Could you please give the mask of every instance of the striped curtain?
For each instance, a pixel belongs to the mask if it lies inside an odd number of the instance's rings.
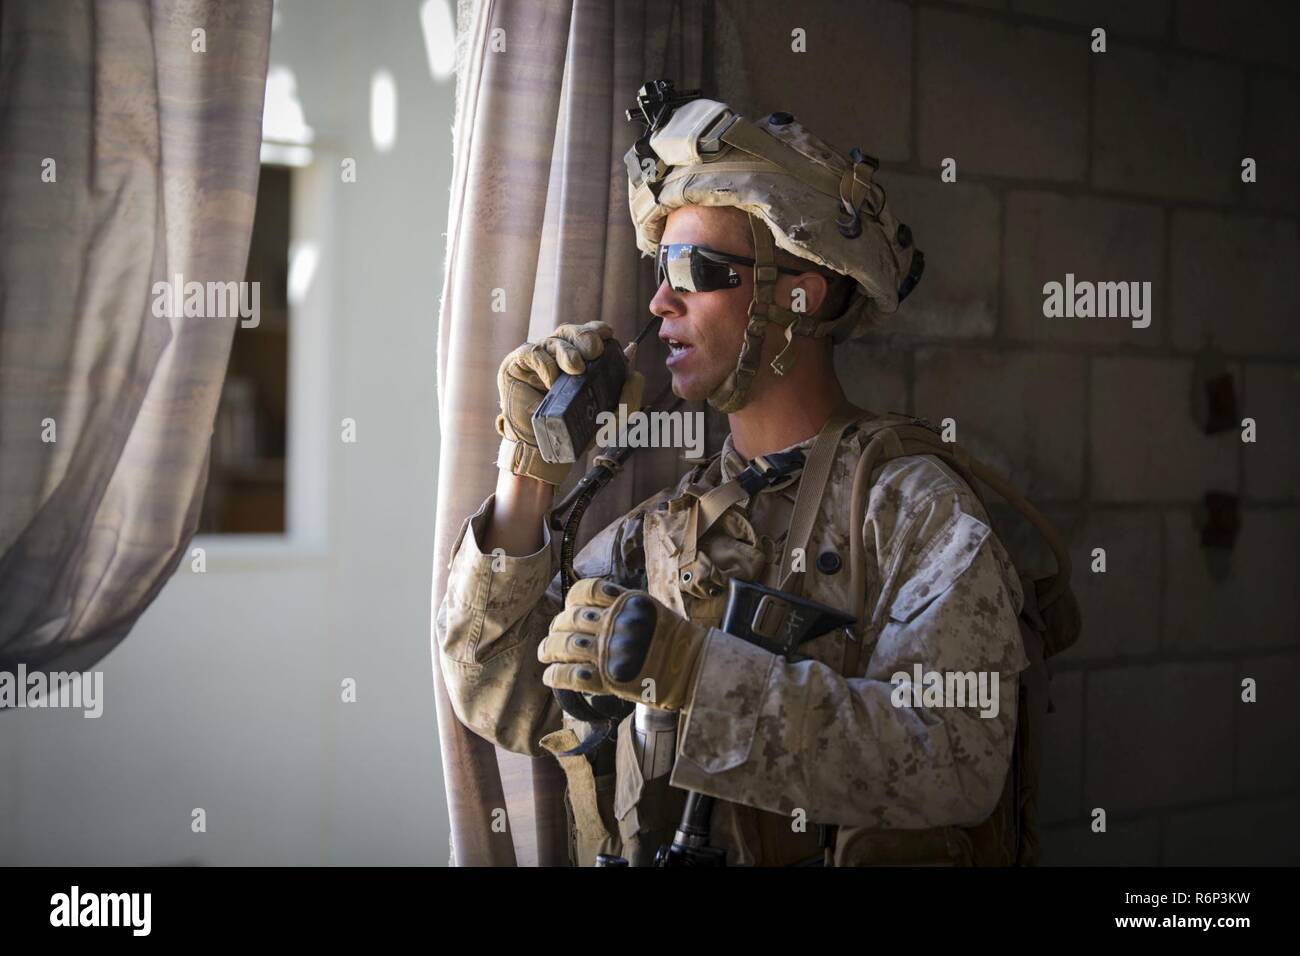
[[[492,491],[495,479],[496,368],[509,350],[564,323],[604,320],[623,343],[646,322],[654,282],[648,265],[641,262],[630,220],[623,155],[641,130],[623,117],[641,83],[668,76],[681,88],[701,87],[711,18],[711,0],[462,0],[449,243],[439,329],[438,386],[441,447],[432,597],[434,612],[441,601],[452,540],[464,518]],[[436,638],[431,637],[440,737],[452,828],[453,858],[457,865],[561,864],[568,862],[561,777],[554,759],[502,754],[458,723],[442,686]],[[678,476],[674,455],[641,453],[589,510],[582,530],[588,535]],[[666,381],[662,363],[641,363],[650,396]],[[494,808],[508,809],[509,831],[491,826]]]
[[[155,282],[242,282],[258,184],[261,120],[272,11],[272,0],[9,0],[0,11],[0,669],[87,669],[121,641],[181,561],[197,523],[206,476],[209,443],[237,315],[232,318],[169,318],[156,307]]]

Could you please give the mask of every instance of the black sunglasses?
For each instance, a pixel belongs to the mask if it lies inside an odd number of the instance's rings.
[[[730,264],[754,266],[755,260],[691,243],[660,244],[656,262],[656,278],[659,285],[667,279],[673,290],[680,293],[714,291],[738,286],[742,280]],[[803,271],[779,266],[777,271],[791,275],[800,275]]]

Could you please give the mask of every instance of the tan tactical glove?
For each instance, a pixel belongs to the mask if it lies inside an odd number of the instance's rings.
[[[606,346],[618,348],[611,329],[606,323],[591,322],[582,325],[568,324],[557,327],[552,334],[538,343],[526,343],[509,354],[501,365],[498,374],[501,413],[497,416],[496,427],[503,440],[498,458],[498,467],[517,475],[532,477],[553,485],[561,484],[572,465],[563,463],[548,463],[540,455],[531,417],[560,373],[582,374],[587,362],[600,356]],[[640,373],[630,372],[619,399],[629,412],[639,410],[645,378]]]
[[[598,694],[610,694],[665,710],[680,710],[688,698],[708,629],[679,616],[644,591],[630,590],[603,579],[590,578],[577,581],[569,592],[564,610],[553,619],[548,637],[538,646],[538,659],[548,665],[542,680],[549,687]]]

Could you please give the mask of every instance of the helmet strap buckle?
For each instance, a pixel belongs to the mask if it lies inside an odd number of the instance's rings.
[[[794,323],[792,322],[785,326],[784,332],[786,343],[782,350],[770,364],[772,369],[776,375],[783,377],[793,365],[795,356],[792,351],[794,330]]]

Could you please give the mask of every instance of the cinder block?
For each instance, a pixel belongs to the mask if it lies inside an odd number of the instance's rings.
[[[1086,40],[1036,28],[1016,26],[958,12],[924,8],[919,11],[920,162],[936,169],[946,156],[957,160],[958,182],[963,174],[980,173],[1044,180],[1079,181],[1085,173],[1086,148],[1088,49]]]
[[[1295,222],[1252,216],[1239,216],[1197,211],[1175,211],[1171,228],[1171,303],[1174,345],[1186,349],[1200,348],[1208,335],[1225,351],[1274,357],[1300,355],[1300,323],[1296,305],[1300,300],[1300,229]]]
[[[1294,118],[1300,115],[1300,80],[1293,74],[1275,74],[1261,71],[1253,77],[1248,133],[1243,153],[1257,161],[1256,182],[1244,185],[1247,204],[1256,207],[1300,211],[1300,125]]]
[[[1198,651],[1296,647],[1300,638],[1300,512],[1246,508],[1241,512],[1241,528],[1230,554],[1202,547],[1195,511],[1169,511],[1165,517],[1166,588],[1164,602],[1164,650],[1181,654]]]
[[[1242,661],[1237,674],[1234,705],[1237,711],[1236,729],[1237,763],[1236,785],[1238,794],[1258,794],[1300,789],[1300,762],[1296,758],[1297,743],[1300,739],[1300,654],[1293,651],[1286,654],[1252,657]],[[1242,680],[1252,677],[1256,683],[1256,700],[1253,704],[1242,701]]]
[[[1097,55],[1093,108],[1094,112],[1092,181],[1095,186],[1118,191],[1227,202],[1234,200],[1239,182],[1239,153],[1244,127],[1244,74],[1241,69],[1188,56],[1158,53],[1111,44],[1107,53]]]
[[[879,413],[892,412],[906,413],[907,399],[904,371],[904,353],[888,345],[871,339],[846,342],[836,346],[833,353],[837,374],[848,398],[859,407]]]
[[[1243,469],[1245,494],[1252,499],[1296,499],[1300,494],[1300,366],[1246,364],[1242,394],[1241,416],[1256,420],[1256,442],[1244,444]]]
[[[1159,629],[1162,521],[1158,511],[1091,511],[1082,529],[1071,538],[1072,586],[1080,605],[1082,628],[1078,642],[1063,655],[1071,661],[1121,658],[1155,653],[1159,645]],[[1092,572],[1093,548],[1105,548],[1106,572]]]
[[[1089,673],[1085,708],[1085,813],[1102,806],[1109,815],[1226,798],[1232,794],[1232,694],[1236,668],[1228,662],[1177,663],[1098,670]]]
[[[1129,35],[1162,36],[1166,33],[1169,7],[1168,0],[1145,0],[1137,4],[1129,0],[1014,0],[1013,11],[1058,20],[1089,28],[1084,33],[1090,36],[1091,27],[1104,27],[1108,32],[1108,42],[1112,32]]]
[[[1108,822],[1107,832],[1095,834],[1091,829],[1091,816],[1084,814],[1077,822],[1044,828],[1041,837],[1042,855],[1041,864],[1047,866],[1156,866],[1159,861],[1159,821],[1154,818],[1134,821]]]
[[[1253,0],[1249,3],[1233,3],[1220,0],[1180,0],[1177,11],[1175,34],[1178,43],[1191,48],[1215,52],[1253,61],[1266,61],[1293,68],[1300,59],[1300,6],[1292,0]]]
[[[1044,823],[1081,819],[1082,777],[1082,692],[1084,676],[1081,671],[1053,674],[1050,687],[1054,711],[1046,716],[1039,781],[1039,820]]]
[[[927,178],[882,172],[879,179],[888,192],[890,209],[912,229],[917,247],[925,253],[926,269],[918,286],[887,321],[885,327],[910,334],[949,338],[988,338],[996,332],[999,262],[1001,254],[1001,204],[991,189],[978,184],[942,183],[937,176]]]
[[[717,90],[711,94],[751,118],[775,111],[788,111],[818,136],[846,153],[853,145],[885,161],[910,159],[912,11],[908,4],[887,0],[867,0],[853,4],[850,11],[836,3],[792,4],[778,0],[719,0],[715,13]],[[803,28],[807,52],[792,51],[794,29]],[[861,90],[861,96],[830,96],[828,90]]]
[[[1293,866],[1300,863],[1300,828],[1295,824],[1300,811],[1300,799],[1291,798],[1257,802],[1240,802],[1224,806],[1172,814],[1165,820],[1163,866]],[[1248,913],[1247,909],[1232,910],[1231,915]],[[1229,915],[1229,908],[1225,906],[1221,915]]]
[[[1007,246],[1005,263],[1008,335],[1014,338],[1055,342],[1078,342],[1158,347],[1168,312],[1168,292],[1163,282],[1164,214],[1158,206],[1090,198],[1071,198],[1050,193],[1016,191],[1007,196]],[[1121,317],[1048,317],[1044,316],[1044,285],[1052,281],[1064,284],[1069,273],[1079,282],[1150,282],[1149,326],[1133,328],[1133,319]]]
[[[1158,501],[1200,501],[1207,490],[1235,492],[1237,485],[1237,434],[1230,432],[1207,436],[1193,414],[1193,362],[1183,360],[1117,357],[1092,360],[1091,391],[1091,450],[1092,500],[1099,502]]]
[[[915,353],[915,406],[918,414],[939,425],[945,417],[956,421],[956,442],[991,467],[997,469],[1030,498],[1067,499],[1079,497],[1082,486],[1085,360],[1079,356],[1031,352],[999,352],[971,349],[922,348]]]

